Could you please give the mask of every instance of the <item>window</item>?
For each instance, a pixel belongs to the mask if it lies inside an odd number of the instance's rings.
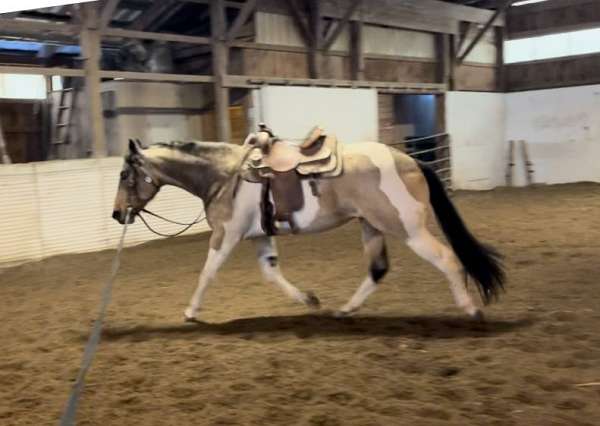
[[[600,28],[569,32],[511,40],[506,41],[504,45],[505,63],[512,63],[546,59],[593,53],[600,53]]]
[[[37,75],[7,74],[0,74],[0,98],[21,99],[46,99],[46,82],[44,76]]]

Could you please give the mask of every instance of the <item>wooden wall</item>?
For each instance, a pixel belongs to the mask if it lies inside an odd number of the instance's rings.
[[[511,64],[506,67],[507,83],[509,91],[529,90],[591,84],[595,84],[600,83],[600,54],[592,54],[569,57]]]
[[[600,23],[600,0],[554,0],[510,8],[507,17],[507,32],[509,38],[518,38],[563,32],[586,28],[598,27]]]
[[[496,66],[481,64],[465,63],[462,65],[457,67],[455,71],[455,90],[462,91],[498,91]]]
[[[21,163],[35,161],[41,161],[43,158],[43,150],[42,113],[44,102],[38,101],[0,100],[0,125],[4,135],[8,153],[13,163]]]

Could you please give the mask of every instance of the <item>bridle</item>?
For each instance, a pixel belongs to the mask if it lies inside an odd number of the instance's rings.
[[[196,224],[206,220],[204,208],[193,221],[189,223],[184,223],[172,220],[150,211],[145,208],[141,208],[136,214],[144,224],[148,230],[157,235],[168,238],[178,236],[186,231]],[[131,160],[127,160],[130,168],[128,169],[132,171],[131,176],[125,171],[121,171],[121,179],[123,180],[127,179],[127,185],[129,189],[128,194],[128,198],[131,197],[130,191],[135,191],[135,196],[139,199],[141,199],[137,185],[138,174],[142,174],[144,183],[154,186],[157,191],[160,187],[146,170],[145,171],[142,165]],[[170,223],[184,226],[184,228],[172,234],[166,234],[159,232],[152,228],[145,218],[140,214],[143,212]],[[131,209],[130,205],[128,208]]]

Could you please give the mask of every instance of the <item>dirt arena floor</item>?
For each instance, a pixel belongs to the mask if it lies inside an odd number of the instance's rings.
[[[126,250],[98,355],[89,374],[79,413],[79,425],[302,425],[325,426],[352,425],[600,425],[600,185],[580,184],[520,190],[499,190],[482,193],[458,193],[455,199],[466,221],[481,239],[494,244],[507,256],[508,290],[501,302],[486,309],[487,323],[473,323],[454,307],[444,277],[397,241],[390,241],[391,271],[357,317],[338,320],[327,315],[327,309],[336,309],[348,299],[366,272],[356,223],[325,234],[280,239],[281,263],[288,278],[302,289],[313,289],[322,300],[324,313],[310,312],[286,298],[280,291],[261,282],[252,245],[246,241],[237,250],[208,292],[202,318],[207,323],[191,324],[182,322],[182,313],[193,290],[207,247],[206,235],[156,242]],[[62,256],[0,272],[0,425],[55,425],[75,376],[113,254],[109,252]]]

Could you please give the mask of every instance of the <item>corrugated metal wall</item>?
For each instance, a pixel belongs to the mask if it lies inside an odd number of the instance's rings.
[[[24,262],[59,254],[101,250],[115,247],[121,232],[121,226],[110,217],[123,159],[117,157],[93,160],[72,160],[6,165],[0,167],[0,266]],[[178,188],[164,187],[150,204],[148,208],[171,219],[184,222],[193,220],[203,208],[201,200]],[[128,230],[125,244],[132,245],[158,238],[147,230],[138,219]],[[149,219],[162,232],[174,232],[182,227]],[[205,232],[210,229],[205,223],[192,227],[189,233]]]

